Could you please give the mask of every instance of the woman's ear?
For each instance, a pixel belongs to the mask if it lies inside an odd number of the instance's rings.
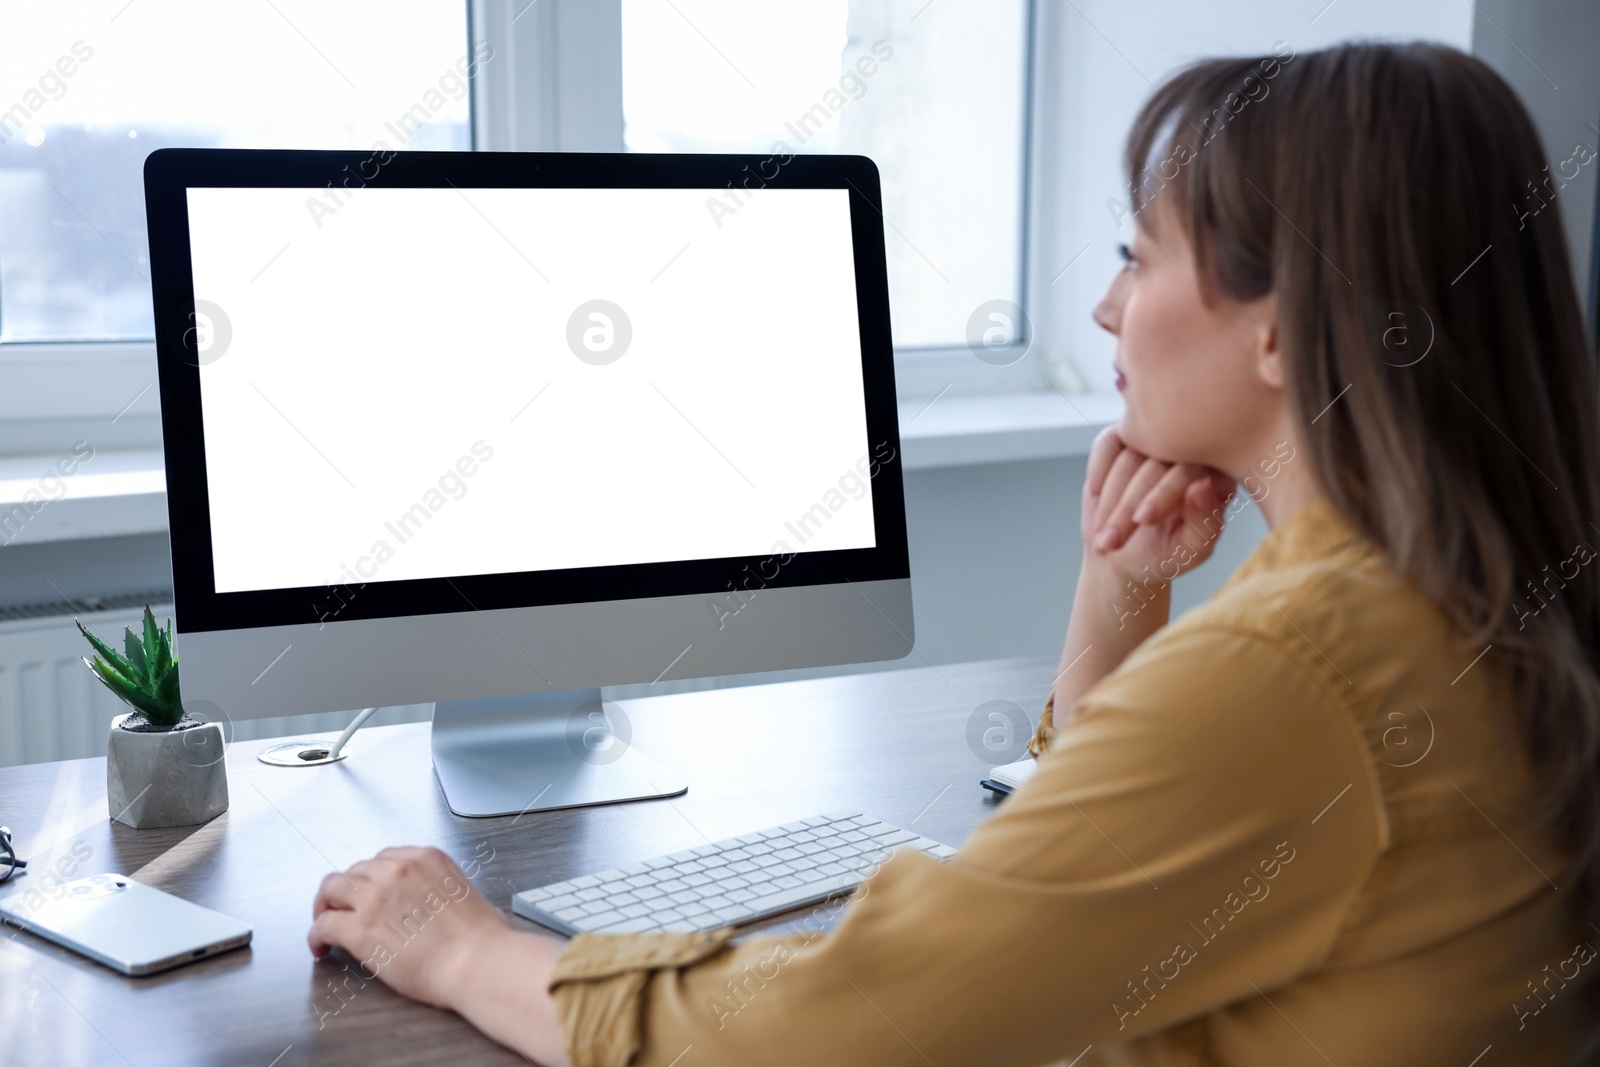
[[[1255,306],[1251,309],[1255,336],[1257,374],[1262,383],[1274,391],[1283,391],[1286,383],[1286,373],[1279,341],[1278,317],[1275,294],[1269,293],[1254,302]]]

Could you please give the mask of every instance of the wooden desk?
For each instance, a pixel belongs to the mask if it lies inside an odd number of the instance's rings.
[[[346,761],[325,767],[273,768],[255,758],[268,741],[240,742],[228,752],[231,810],[201,827],[137,831],[108,820],[103,758],[0,770],[0,814],[32,872],[0,887],[0,894],[21,892],[59,858],[93,850],[76,875],[119,872],[252,924],[252,947],[152,977],[130,979],[25,933],[0,931],[0,1060],[17,1065],[202,1064],[290,1067],[311,1064],[511,1064],[524,1062],[453,1015],[409,1002],[374,981],[337,995],[332,984],[355,972],[347,957],[314,962],[305,943],[314,891],[323,876],[393,844],[436,844],[455,857],[490,900],[508,911],[513,892],[848,805],[957,847],[994,805],[977,783],[987,765],[967,744],[969,722],[980,703],[1008,699],[1036,718],[1055,670],[1053,661],[1030,659],[917,669],[670,696],[625,703],[639,748],[687,773],[691,789],[680,798],[488,819],[464,819],[449,813],[431,770],[427,723],[358,731]]]

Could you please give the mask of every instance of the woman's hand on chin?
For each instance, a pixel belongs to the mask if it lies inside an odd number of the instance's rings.
[[[1101,431],[1090,452],[1082,504],[1082,530],[1086,561],[1103,562],[1129,578],[1149,570],[1167,581],[1205,561],[1211,555],[1227,514],[1226,507],[1236,490],[1232,477],[1216,469],[1189,463],[1172,463],[1146,455],[1126,445],[1116,427]]]

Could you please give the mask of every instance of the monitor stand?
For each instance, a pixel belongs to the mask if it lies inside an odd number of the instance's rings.
[[[687,780],[632,748],[627,721],[613,703],[602,702],[599,688],[502,697],[437,702],[433,715],[431,740],[433,767],[451,811],[460,816],[483,817],[674,796],[687,792]]]

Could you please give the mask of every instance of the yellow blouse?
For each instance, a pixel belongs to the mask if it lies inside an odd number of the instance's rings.
[[[1533,811],[1534,780],[1515,732],[1508,676],[1493,654],[1466,645],[1436,608],[1386,566],[1383,556],[1319,500],[1275,528],[1210,600],[1159,631],[1078,701],[1070,720],[1051,730],[1035,776],[975,831],[952,861],[897,853],[856,893],[833,932],[729,940],[730,930],[707,935],[576,936],[550,982],[574,1064],[709,1067],[758,1064],[1187,1065],[1387,1067],[1565,1064],[1584,1039],[1583,981],[1599,972],[1600,931],[1572,919],[1566,858]]]

